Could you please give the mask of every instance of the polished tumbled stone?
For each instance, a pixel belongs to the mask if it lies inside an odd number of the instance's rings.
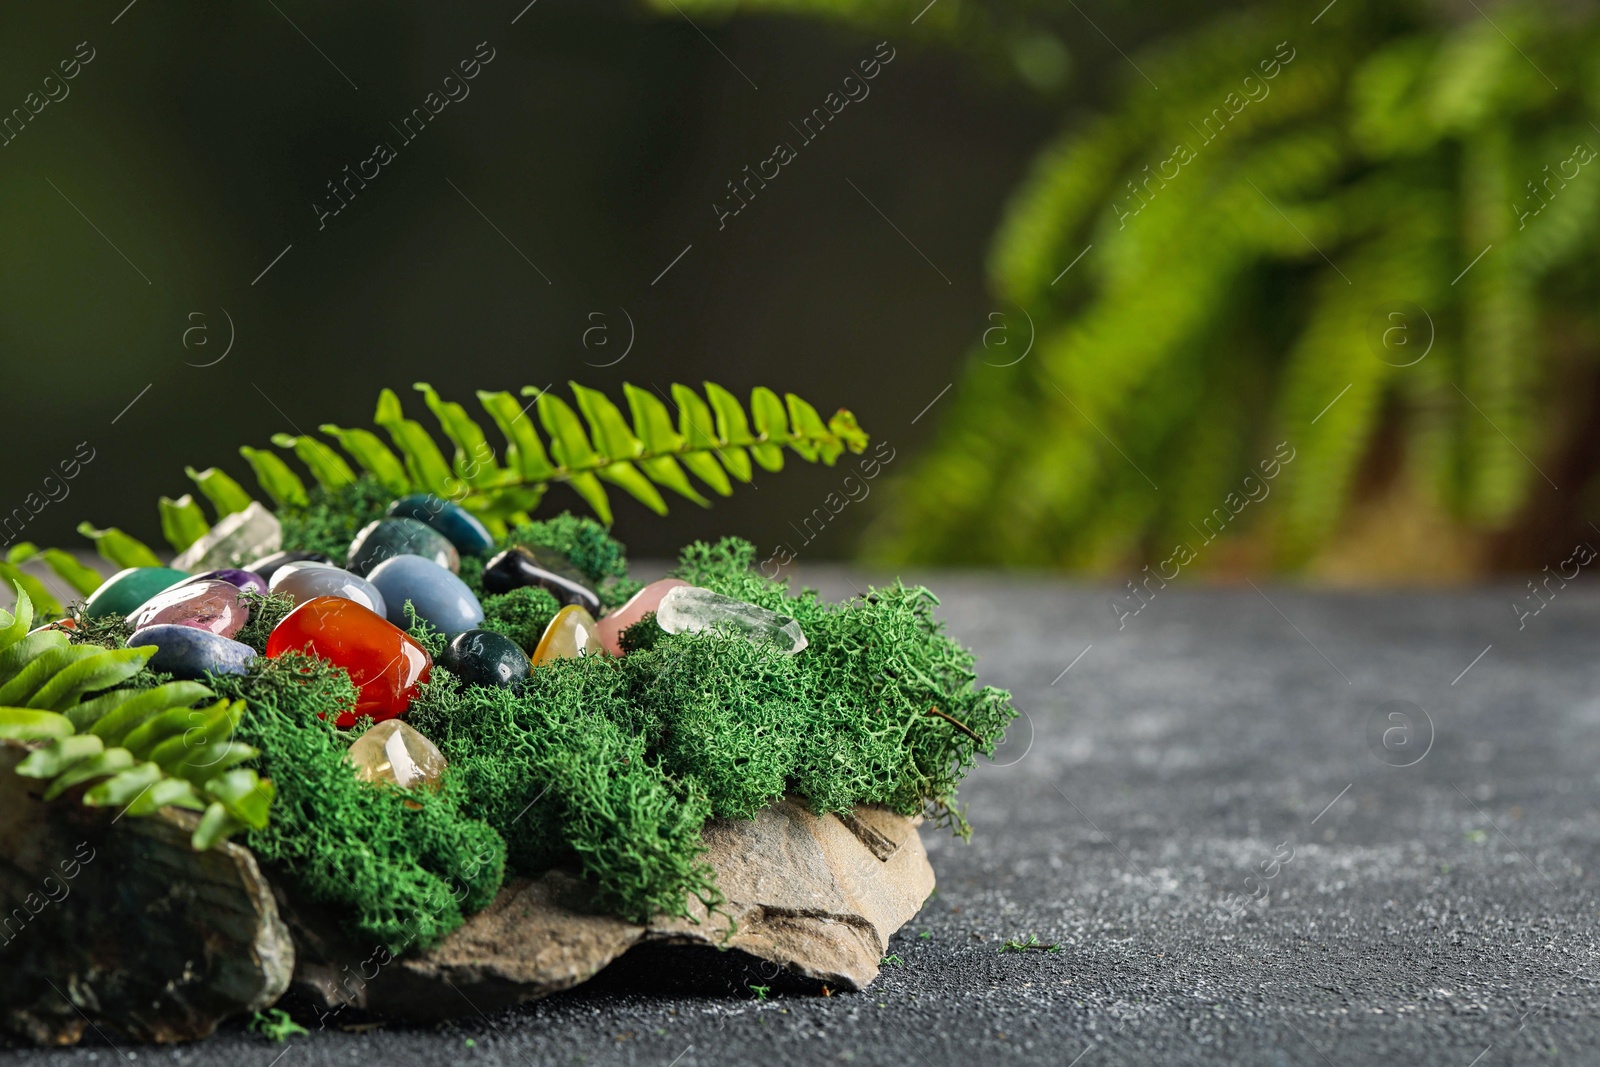
[[[336,726],[347,729],[363,716],[380,721],[406,713],[420,686],[428,680],[433,662],[426,649],[412,637],[367,608],[344,598],[324,596],[301,603],[274,628],[266,643],[266,656],[277,657],[290,652],[308,652],[347,670],[358,691],[355,707],[336,716]]]
[[[141,567],[124,569],[111,576],[87,598],[84,615],[93,618],[115,615],[126,616],[156,594],[190,577],[185,571],[167,567]]]
[[[420,618],[447,635],[457,634],[476,627],[484,618],[483,608],[469,587],[455,574],[431,560],[414,555],[400,555],[383,561],[368,572],[367,578],[382,595],[387,605],[386,616],[391,623],[404,628],[408,625],[404,606],[409,601]]]
[[[192,627],[230,638],[248,621],[249,610],[240,600],[241,589],[228,582],[217,579],[191,583],[181,583],[157,594],[138,608],[128,618],[129,625],[136,630],[160,624],[172,624]]]
[[[256,574],[269,583],[280,568],[296,562],[315,562],[327,564],[334,564],[333,560],[324,554],[305,551],[280,551],[253,561],[245,565],[245,569]]]
[[[517,545],[495,556],[485,567],[482,579],[485,590],[493,594],[503,594],[517,588],[530,587],[542,588],[550,592],[560,604],[581,606],[592,615],[600,611],[600,598],[587,584],[587,579],[560,554],[553,550]]]
[[[240,590],[264,594],[268,592],[268,581],[253,571],[247,569],[225,568],[210,571],[194,576],[179,584],[187,586],[204,581],[219,580],[234,586]]]
[[[598,635],[605,649],[613,655],[623,656],[620,640],[622,632],[642,620],[644,616],[657,610],[662,599],[671,589],[686,586],[690,584],[679,579],[667,578],[652,583],[644,587],[624,604],[598,620]]]
[[[557,659],[599,654],[604,651],[597,634],[597,624],[591,615],[582,606],[570,605],[561,609],[547,627],[538,644],[532,657],[532,664],[537,665]]]
[[[385,514],[390,517],[415,519],[424,523],[447,538],[463,557],[486,555],[493,550],[494,539],[482,522],[462,507],[433,494],[412,494],[392,503]]]
[[[218,674],[243,674],[256,656],[255,650],[244,644],[205,630],[177,624],[157,624],[135,631],[128,641],[128,647],[156,646],[158,651],[147,663],[151,670],[170,674],[181,679],[201,678],[207,671]]]
[[[685,586],[669,590],[657,607],[656,620],[661,629],[670,634],[702,632],[715,629],[731,628],[744,633],[754,644],[770,640],[782,653],[795,654],[807,647],[808,641],[795,619],[777,614],[761,607],[694,586]]]
[[[437,664],[449,670],[466,684],[484,686],[505,686],[527,676],[531,667],[530,658],[514,641],[502,634],[487,630],[471,629],[456,636],[437,660]]]
[[[386,599],[376,586],[366,579],[333,565],[307,561],[287,564],[276,570],[269,587],[272,594],[287,595],[297,604],[321,596],[335,596],[350,600],[379,614],[387,614],[388,607]]]
[[[190,573],[238,566],[242,561],[251,560],[279,550],[282,542],[281,526],[278,519],[259,502],[252,502],[247,508],[224,517],[209,531],[174,560],[172,566]]]
[[[422,786],[437,789],[448,764],[443,755],[431,741],[407,724],[397,719],[391,719],[374,725],[353,742],[347,752],[346,759],[355,769],[356,777],[362,781],[375,784],[392,784],[406,789]]]
[[[453,544],[441,534],[418,520],[403,518],[378,519],[364,527],[352,541],[346,562],[347,569],[363,576],[385,560],[403,555],[415,555],[428,559],[453,572],[459,571],[459,554]]]

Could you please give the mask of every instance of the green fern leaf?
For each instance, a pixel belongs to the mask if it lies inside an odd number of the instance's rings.
[[[158,500],[163,536],[177,553],[190,547],[210,530],[210,525],[202,510],[190,494],[185,494],[175,500],[164,496]]]
[[[308,501],[306,489],[302,481],[277,454],[243,445],[239,452],[251,466],[259,484],[278,506],[304,506]]]

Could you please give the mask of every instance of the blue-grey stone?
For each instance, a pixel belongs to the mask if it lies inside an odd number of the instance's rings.
[[[359,575],[366,575],[384,560],[404,555],[415,555],[429,559],[452,572],[459,571],[459,553],[448,539],[424,523],[411,518],[384,518],[370,523],[360,530],[351,544],[346,563],[347,569]]]
[[[419,617],[448,635],[457,634],[476,627],[485,617],[480,603],[469,587],[456,575],[432,560],[413,555],[401,555],[382,561],[368,573],[367,578],[381,593],[387,605],[387,619],[400,628],[406,627],[405,604],[409,599]]]
[[[168,673],[183,679],[199,678],[207,672],[222,674],[242,674],[258,654],[250,646],[195,627],[173,624],[157,624],[135,631],[127,642],[129,647],[156,646],[158,650],[147,665],[153,670]]]
[[[486,555],[494,548],[494,539],[482,522],[460,506],[434,494],[412,494],[392,503],[385,513],[390,517],[413,519],[424,523],[448,539],[462,556]]]

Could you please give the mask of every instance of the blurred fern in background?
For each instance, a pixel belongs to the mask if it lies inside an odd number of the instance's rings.
[[[1229,497],[1281,441],[1294,450],[1267,503],[1239,516],[1253,565],[1306,566],[1380,502],[1379,555],[1394,515],[1431,514],[1449,537],[1472,546],[1472,567],[1524,565],[1585,534],[1600,450],[1596,246],[1600,217],[1600,14],[1592,7],[1340,1],[1326,9],[1297,0],[1211,16],[1209,23],[1131,52],[1110,114],[1070,116],[1009,205],[988,265],[997,306],[1031,315],[1038,339],[1025,361],[976,347],[932,448],[921,458],[870,537],[869,550],[889,560],[1108,568],[1165,558]],[[1068,5],[939,3],[910,25],[924,1],[867,4],[853,0],[675,0],[688,11],[797,12],[840,18],[876,32],[964,48],[1038,85],[1049,40],[1065,39],[1084,52],[1105,46],[1083,12]],[[1424,544],[1413,562],[1426,569],[1441,550]]]

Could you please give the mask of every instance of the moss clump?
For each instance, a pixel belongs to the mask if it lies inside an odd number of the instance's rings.
[[[259,653],[264,653],[267,640],[273,628],[295,608],[294,599],[284,594],[261,594],[247,590],[241,593],[239,599],[249,609],[249,616],[245,624],[235,634],[233,639],[249,646]]]
[[[307,504],[303,506],[285,506],[277,513],[282,526],[282,546],[284,550],[322,553],[341,565],[347,557],[350,544],[359,530],[368,523],[382,517],[396,496],[371,476],[362,476],[354,482],[336,489],[329,489],[319,485],[309,490]]]
[[[550,592],[540,588],[524,587],[499,595],[490,595],[481,601],[486,616],[479,627],[505,635],[531,655],[546,628],[561,606]]]
[[[630,676],[616,660],[596,657],[557,661],[537,669],[521,690],[470,687],[460,705],[447,714],[433,708],[416,708],[411,722],[441,747],[461,781],[472,809],[504,835],[511,868],[532,874],[573,855],[598,888],[597,904],[638,922],[657,914],[682,914],[691,893],[711,907],[720,901],[710,869],[700,860],[700,832],[711,811],[705,795],[692,780],[678,780],[662,773],[649,757],[650,740],[659,730],[639,728],[628,699]]]
[[[979,752],[989,752],[1013,714],[1005,692],[973,687],[972,656],[941,632],[928,591],[894,585],[843,605],[829,606],[808,591],[797,596],[751,572],[752,546],[733,540],[686,549],[677,573],[703,585],[799,618],[811,645],[794,657],[736,635],[655,633],[652,645],[639,624],[628,631],[635,649],[622,659],[591,657],[543,664],[517,689],[453,687],[415,705],[410,720],[441,747],[461,777],[469,806],[505,836],[511,867],[532,874],[572,854],[596,885],[602,905],[634,920],[656,913],[684,914],[689,895],[715,900],[715,888],[700,859],[699,831],[709,816],[749,818],[787,793],[802,795],[819,814],[871,801],[910,815],[927,809],[965,834],[967,827],[954,805],[955,785]]]
[[[391,953],[433,944],[493,898],[503,876],[504,842],[485,822],[467,815],[462,788],[448,776],[443,791],[386,789],[359,782],[343,757],[360,730],[340,731],[333,724],[338,712],[353,703],[355,691],[346,672],[315,657],[289,653],[273,659],[258,658],[245,675],[211,676],[206,680],[220,695],[247,700],[248,710],[236,738],[261,750],[257,770],[274,781],[278,791],[268,828],[248,834],[247,843],[277,876],[342,917],[353,934],[382,943]]]
[[[89,617],[83,614],[80,606],[74,606],[71,627],[57,627],[66,633],[70,642],[74,644],[94,644],[110,649],[124,648],[133,631],[126,618],[120,615]]]

